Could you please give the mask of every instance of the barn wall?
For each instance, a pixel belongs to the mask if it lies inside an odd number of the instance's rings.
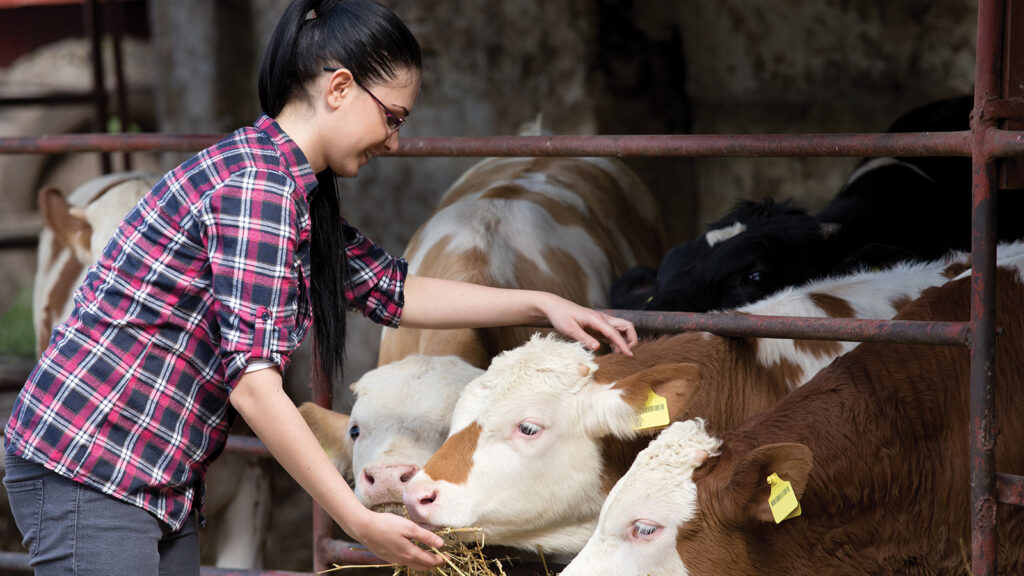
[[[545,129],[566,134],[669,133],[774,133],[880,131],[905,109],[972,90],[976,4],[973,0],[865,2],[842,0],[643,0],[523,0],[512,2],[390,0],[387,4],[405,20],[424,46],[425,64],[422,93],[403,136],[512,135],[541,112]],[[282,0],[236,0],[214,3],[191,0],[173,4],[151,0],[153,28],[164,88],[160,101],[165,131],[222,131],[252,121],[257,109],[253,80],[264,43],[286,3]],[[666,228],[673,242],[684,241],[724,214],[737,198],[795,198],[812,210],[821,206],[840,188],[856,159],[629,159],[662,203]],[[343,183],[345,211],[351,221],[386,248],[398,254],[446,188],[474,159],[377,159],[354,180]],[[349,382],[373,365],[379,331],[365,321],[353,322],[346,376]],[[178,42],[185,30],[195,31],[194,42]]]

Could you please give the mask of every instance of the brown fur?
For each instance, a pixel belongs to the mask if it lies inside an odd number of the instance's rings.
[[[472,466],[472,460],[464,457],[465,454],[474,454],[481,430],[478,423],[473,422],[450,437],[439,450],[435,453],[422,470],[431,478],[438,481],[445,481],[457,484],[463,483],[467,479]]]
[[[773,410],[755,417],[725,437],[721,455],[710,459],[695,472],[699,510],[697,517],[681,528],[676,547],[691,575],[733,575],[763,573],[803,575],[838,574],[962,575],[961,545],[970,549],[969,358],[966,348],[864,343],[832,364],[804,386],[788,395]],[[1003,473],[1024,474],[1024,419],[1020,418],[1024,393],[1024,289],[1012,273],[1000,270],[997,278],[998,324],[1006,333],[998,338],[995,367],[995,414],[1000,431],[996,441],[996,468]],[[768,490],[752,488],[770,471],[760,468],[747,479],[737,476],[737,469],[750,468],[751,454],[760,447],[781,442],[805,444],[813,454],[814,462],[801,497],[802,516],[775,525],[756,518]],[[970,279],[962,279],[928,291],[896,317],[902,320],[968,320]],[[1024,574],[1024,508],[998,505],[998,574]]]
[[[665,364],[689,363],[699,367],[701,384],[687,407],[676,414],[675,422],[699,416],[706,420],[710,430],[731,430],[747,418],[770,408],[790,390],[789,375],[794,365],[787,362],[768,369],[758,362],[756,356],[756,338],[727,338],[700,332],[690,332],[644,342],[635,348],[633,358],[611,353],[597,358],[599,367],[594,376],[595,382],[602,385],[616,382],[650,367]],[[653,438],[653,434],[643,434],[636,440],[602,438],[603,484],[609,488],[623,475],[637,455]],[[638,395],[632,402],[642,402]]]

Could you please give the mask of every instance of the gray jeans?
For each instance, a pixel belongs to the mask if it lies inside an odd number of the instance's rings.
[[[199,547],[195,515],[177,532],[145,510],[105,495],[98,491],[49,471],[44,467],[10,454],[5,457],[6,473],[4,480],[15,521],[23,536],[23,543],[29,551],[31,564],[37,576],[49,575],[98,576],[197,576],[199,572]]]

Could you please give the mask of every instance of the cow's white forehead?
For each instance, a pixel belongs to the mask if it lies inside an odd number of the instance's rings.
[[[695,496],[695,488],[690,473],[708,457],[716,455],[721,443],[720,439],[707,433],[704,419],[696,418],[671,424],[647,447],[639,453],[631,467],[611,491],[605,505],[609,514],[627,513],[630,508],[655,496],[661,500],[667,496],[677,504],[684,507],[695,504],[695,499],[691,500],[690,495]],[[680,523],[687,518],[680,518]]]
[[[370,371],[351,386],[356,398],[352,411],[353,419],[368,416],[381,419],[386,413],[401,418],[447,420],[447,415],[455,404],[463,388],[483,371],[454,356],[430,356],[415,354]]]
[[[567,342],[554,335],[534,334],[529,341],[519,347],[504,352],[494,358],[486,372],[469,383],[460,397],[453,414],[451,431],[456,432],[475,420],[482,424],[481,419],[489,413],[501,414],[508,410],[506,399],[520,399],[557,396],[577,392],[592,379],[592,374],[597,368],[593,353],[577,342]],[[581,374],[581,365],[587,367],[586,374]]]

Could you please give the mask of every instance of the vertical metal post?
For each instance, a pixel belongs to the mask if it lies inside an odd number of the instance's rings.
[[[971,379],[970,410],[971,509],[972,513],[972,571],[975,576],[994,576],[996,572],[996,510],[994,452],[996,431],[994,408],[995,314],[996,198],[994,194],[996,171],[985,144],[987,131],[995,127],[995,119],[985,117],[985,103],[999,97],[1005,0],[981,0],[979,4],[975,80],[975,102],[971,128],[973,137],[972,236],[972,280],[971,313],[972,335],[970,346]]]
[[[123,6],[120,0],[106,0],[105,5],[106,26],[110,31],[113,56],[115,96],[117,101],[116,112],[122,132],[127,132],[129,120],[127,93],[124,71],[122,45],[123,31],[124,27],[122,13]],[[125,151],[122,156],[124,170],[131,170],[132,164],[130,152]]]
[[[320,572],[328,569],[325,559],[325,541],[330,538],[333,520],[329,515],[315,500],[312,504],[312,539],[314,572]],[[311,376],[312,400],[315,404],[327,408],[332,408],[332,383],[327,382],[319,367],[320,365],[315,336],[312,340],[312,372]]]
[[[98,0],[87,0],[83,5],[83,28],[90,41],[90,47],[93,82],[92,92],[94,105],[94,113],[93,128],[95,132],[102,133],[106,132],[106,88],[104,84],[104,69],[101,40],[102,30]],[[106,174],[112,171],[110,154],[101,152],[101,167],[102,173]]]

